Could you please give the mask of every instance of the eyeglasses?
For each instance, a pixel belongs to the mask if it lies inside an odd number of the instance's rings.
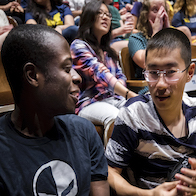
[[[99,10],[99,12],[98,13],[101,18],[105,17],[103,16],[106,15],[111,21],[112,18],[112,14],[108,12],[104,12],[103,10]]]
[[[180,73],[182,73],[186,70],[187,70],[189,66],[187,66],[184,70],[180,71],[180,70],[175,68],[163,70],[162,71],[160,70],[145,70],[141,73],[143,73],[145,78],[147,82],[154,83],[156,83],[159,79],[160,75],[163,74],[165,81],[169,83],[171,82],[175,82],[179,80],[180,78]]]

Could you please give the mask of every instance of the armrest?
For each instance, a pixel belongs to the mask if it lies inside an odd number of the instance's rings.
[[[147,84],[146,80],[127,80],[126,82],[128,86],[140,87],[144,87],[148,85]]]

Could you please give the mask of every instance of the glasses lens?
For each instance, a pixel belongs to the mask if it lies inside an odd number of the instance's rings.
[[[167,82],[174,82],[178,80],[179,80],[179,79],[181,75],[180,76],[181,71],[180,73],[179,69],[172,69],[170,70],[165,70],[165,78]]]
[[[156,70],[148,70],[144,71],[144,75],[145,79],[149,82],[157,82],[161,74],[163,74],[164,79],[165,77],[166,82],[173,82],[178,81],[180,77],[180,73],[183,73],[178,70],[180,69],[170,69],[168,70],[162,70],[164,71]]]
[[[112,17],[111,13],[107,13],[102,10],[99,10],[98,14],[99,14],[101,18],[103,18],[105,14],[109,19],[112,19]]]

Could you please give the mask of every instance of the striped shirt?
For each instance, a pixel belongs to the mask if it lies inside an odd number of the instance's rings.
[[[121,82],[125,87],[126,83],[126,78],[121,69],[119,65],[113,61],[111,57],[108,56],[107,52],[104,52],[104,64],[111,71],[106,73],[105,71],[101,72],[99,71],[99,67],[103,65],[103,64],[98,58],[96,54],[89,44],[81,40],[77,39],[72,42],[70,48],[73,61],[73,68],[79,73],[82,78],[82,83],[80,86],[81,91],[79,97],[79,101],[76,110],[77,114],[83,107],[100,100],[110,97],[114,96],[120,99],[123,98],[114,94],[114,87],[117,81]]]
[[[121,108],[115,123],[115,127],[111,138],[108,143],[105,154],[108,160],[110,166],[122,168],[131,167],[134,173],[137,183],[140,188],[153,188],[166,181],[169,169],[179,162],[179,159],[191,154],[195,154],[196,146],[196,102],[192,103],[186,98],[185,102],[182,102],[182,107],[185,117],[189,133],[187,137],[179,138],[174,137],[174,136],[166,126],[154,106],[152,99],[150,95],[141,95],[131,99],[126,103],[125,107]]]

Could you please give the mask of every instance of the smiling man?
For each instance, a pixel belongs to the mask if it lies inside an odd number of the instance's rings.
[[[106,156],[108,160],[109,168],[109,174],[108,179],[110,184],[116,191],[119,195],[136,195],[143,196],[159,195],[176,196],[179,191],[194,194],[196,193],[195,180],[195,173],[189,170],[189,175],[185,172],[186,175],[176,175],[175,177],[183,181],[188,186],[184,186],[178,181],[170,181],[172,175],[170,172],[174,166],[187,157],[196,155],[196,128],[195,124],[196,110],[196,104],[189,105],[182,101],[185,84],[190,81],[194,73],[195,64],[191,62],[191,49],[189,39],[179,30],[169,28],[160,31],[148,42],[145,61],[146,69],[143,73],[148,83],[150,94],[131,98],[120,111],[115,123],[113,134],[106,148]],[[127,167],[131,167],[136,181],[136,186],[130,185],[121,175],[122,170]],[[193,162],[189,159],[193,169],[195,169]]]
[[[81,81],[80,77],[72,68],[72,61],[68,43],[58,32],[49,27],[41,25],[22,25],[13,29],[8,35],[2,47],[1,56],[8,80],[11,87],[15,103],[15,107],[14,111],[0,118],[0,150],[1,154],[0,163],[0,195],[22,196],[53,195],[85,196],[89,195],[102,196],[109,195],[109,188],[107,180],[107,162],[104,155],[103,144],[92,123],[74,114],[75,110],[75,105],[78,100],[79,89],[78,85]]]

